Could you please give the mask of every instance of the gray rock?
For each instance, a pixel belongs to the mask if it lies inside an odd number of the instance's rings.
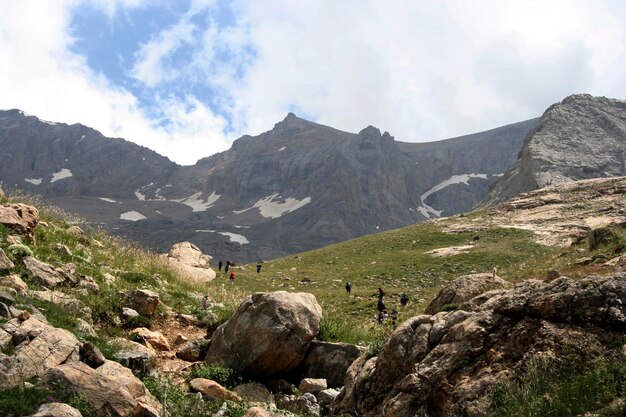
[[[619,176],[626,175],[626,168],[623,162],[626,149],[626,105],[623,101],[601,97],[594,97],[584,94],[570,96],[548,108],[540,119],[539,126],[528,135],[519,159],[494,187],[480,205],[491,206],[500,203],[518,194],[527,192],[550,185],[584,179]]]
[[[79,410],[76,409],[67,404],[61,403],[47,403],[41,405],[38,409],[36,413],[31,417],[83,417]]]
[[[300,381],[299,390],[303,393],[310,393],[314,395],[318,394],[321,391],[327,389],[327,383],[325,379],[321,378],[305,378]]]
[[[18,292],[23,293],[28,290],[28,286],[19,276],[14,274],[4,276],[0,276],[0,286],[8,288],[12,288]]]
[[[177,347],[176,352],[176,356],[181,359],[187,361],[194,362],[203,360],[207,353],[209,344],[209,340],[202,338],[198,338],[186,342]]]
[[[93,368],[97,368],[105,363],[105,357],[97,347],[91,342],[85,342],[80,348],[80,356],[82,361],[88,365]]]
[[[321,391],[316,395],[317,400],[321,407],[328,409],[332,403],[339,394],[340,390],[332,388],[328,388]]]
[[[236,393],[244,400],[251,403],[271,403],[273,398],[272,394],[267,387],[259,383],[253,382],[239,385],[233,388],[233,391]]]
[[[13,319],[2,326],[3,330],[11,334],[15,351],[10,357],[3,361],[0,367],[0,388],[16,387],[25,379],[40,376],[49,369],[63,363],[70,363],[79,360],[79,342],[73,334],[63,329],[54,328],[49,324],[33,317],[23,321]]]
[[[159,417],[162,411],[157,400],[146,392],[141,381],[137,380],[132,386],[136,389],[140,384],[143,388],[138,394],[133,388],[129,389],[129,378],[134,378],[131,374],[119,374],[120,370],[116,367],[113,373],[103,366],[97,369],[93,369],[81,362],[60,365],[47,371],[38,383],[40,387],[51,390],[57,396],[60,392],[64,395],[82,395],[88,403],[98,411],[113,417],[128,417],[141,415],[148,417]]]
[[[217,363],[247,374],[268,377],[295,370],[302,362],[312,340],[318,334],[322,313],[321,308],[312,294],[304,293],[291,293],[280,291],[272,293],[256,293],[242,302],[231,318],[214,332],[205,361],[209,363]]]
[[[9,270],[15,267],[14,263],[8,258],[4,251],[0,248],[0,271],[5,270]]]
[[[456,278],[444,287],[430,303],[425,310],[425,314],[434,314],[440,311],[447,306],[453,305],[455,308],[462,303],[490,290],[511,288],[512,284],[491,273],[484,273],[480,274],[474,274],[466,275]]]
[[[125,291],[122,296],[126,307],[133,309],[142,315],[149,317],[153,316],[160,302],[160,298],[157,292],[144,289]]]
[[[63,292],[57,291],[31,291],[30,294],[32,297],[42,301],[49,302],[60,306],[67,310],[68,313],[73,314],[79,313],[85,317],[91,317],[92,310],[81,301]]]
[[[93,337],[98,337],[97,333],[91,324],[80,318],[76,318],[76,326],[75,328],[77,332],[83,335]]]
[[[0,317],[6,318],[8,319],[12,318],[12,314],[10,309],[7,305],[2,302],[0,302]]]
[[[325,378],[329,387],[340,387],[344,385],[344,380],[347,370],[354,360],[355,360],[368,349],[364,347],[343,343],[336,343],[316,341],[312,341],[304,361],[302,374],[307,377],[314,378]]]
[[[4,303],[7,306],[12,306],[15,302],[16,301],[13,295],[6,291],[0,291],[0,302]]]
[[[122,318],[126,320],[133,319],[140,317],[140,314],[135,310],[131,308],[126,307],[122,307]]]
[[[290,411],[295,413],[313,416],[319,416],[321,412],[321,409],[317,401],[316,397],[309,393],[307,393],[300,396],[290,395],[283,396],[278,399],[276,403],[278,408]]]
[[[65,278],[51,266],[45,263],[40,261],[30,255],[29,257],[24,257],[23,262],[31,280],[43,286],[50,288],[61,285],[65,283]]]
[[[0,223],[20,234],[25,235],[31,239],[34,239],[35,229],[39,220],[39,213],[38,209],[32,206],[18,203],[19,204],[8,204],[0,205]]]

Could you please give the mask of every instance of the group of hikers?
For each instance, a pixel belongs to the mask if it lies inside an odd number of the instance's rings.
[[[378,312],[377,319],[377,323],[380,325],[387,321],[387,319],[391,318],[391,323],[394,328],[397,326],[398,312],[396,308],[393,308],[389,314],[387,308],[384,301],[385,292],[382,287],[379,287],[376,293],[372,294],[372,296],[378,296],[377,308]],[[409,298],[407,294],[403,292],[400,298],[400,302],[402,306],[406,306],[408,304]],[[345,288],[349,297],[351,293],[352,285],[350,282],[346,282]]]
[[[218,271],[220,272],[222,271],[222,267],[224,267],[224,274],[227,275],[230,268],[235,266],[235,261],[227,260],[225,265],[221,260],[219,260],[218,265]],[[232,270],[229,277],[231,285],[234,285],[235,278],[235,274]]]
[[[236,262],[231,260],[227,260],[225,265],[222,260],[219,260],[218,265],[218,272],[222,272],[222,267],[224,267],[224,274],[227,276],[230,268],[235,266]],[[231,270],[229,278],[232,286],[233,285],[234,285],[235,278],[235,274],[233,270],[232,272]],[[256,267],[256,273],[260,273],[263,261],[258,261]]]
[[[397,324],[398,316],[398,311],[395,307],[388,313],[384,300],[385,292],[382,287],[379,287],[376,293],[372,294],[372,296],[378,296],[377,308],[378,312],[376,320],[380,326],[390,318],[392,326],[395,328]],[[224,267],[224,274],[228,275],[230,268],[236,265],[235,261],[229,260],[224,264],[222,260],[219,260],[218,265],[218,272],[221,272]],[[402,306],[406,306],[409,300],[408,296],[404,291],[399,299]],[[348,281],[344,286],[349,298],[352,288],[352,284]],[[231,285],[234,285],[235,277],[235,272],[231,270],[229,277]],[[256,265],[256,272],[260,273],[263,261],[258,261]]]

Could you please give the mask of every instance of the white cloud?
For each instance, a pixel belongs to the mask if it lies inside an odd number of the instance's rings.
[[[71,51],[75,41],[70,34],[71,13],[78,7],[98,8],[116,25],[128,24],[125,13],[154,7],[168,9],[169,3],[155,0],[59,0],[54,2],[0,0],[0,108],[19,108],[46,120],[90,125],[108,136],[122,137],[148,147],[183,164],[228,148],[234,137],[247,133],[257,134],[272,127],[288,110],[343,130],[358,131],[370,123],[403,140],[432,140],[478,131],[540,115],[547,106],[569,94],[583,92],[626,99],[626,5],[619,1],[567,0],[541,1],[485,0],[448,0],[437,2],[355,0],[333,1],[275,0],[271,2],[196,0],[168,27],[155,26],[146,43],[134,46],[136,53],[128,68],[144,90],[137,95],[89,66],[87,58]],[[230,24],[219,21],[219,9],[232,8]],[[197,94],[193,87],[203,85],[211,94]],[[184,48],[186,59],[181,63],[173,58]]]
[[[24,1],[20,2],[4,1],[0,2],[3,12],[0,19],[0,109],[18,108],[47,120],[69,123],[80,123],[96,128],[107,136],[122,137],[152,149],[180,163],[191,164],[199,158],[228,148],[230,139],[224,135],[223,130],[226,122],[192,96],[180,99],[169,97],[156,97],[152,104],[162,110],[169,123],[150,119],[140,105],[138,98],[122,87],[114,85],[101,74],[96,73],[88,67],[85,58],[69,51],[73,40],[68,33],[70,9],[77,5],[78,1],[52,2]],[[117,7],[121,7],[123,3],[117,2]]]
[[[163,66],[163,60],[170,54],[182,45],[192,43],[195,26],[186,21],[181,21],[173,27],[162,31],[149,42],[143,45],[136,54],[137,61],[131,71],[131,75],[142,82],[149,87],[153,87],[162,82],[174,80],[178,77],[181,66],[175,67],[171,66],[167,68]]]

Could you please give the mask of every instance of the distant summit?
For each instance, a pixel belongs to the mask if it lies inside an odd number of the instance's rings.
[[[520,193],[537,189],[548,185],[584,179],[620,176],[626,175],[626,101],[582,94],[568,96],[563,101],[549,107],[540,119],[539,124],[527,137],[519,159],[511,170],[507,172],[485,199],[482,205],[490,206],[506,200]]]
[[[164,252],[177,242],[189,241],[216,258],[246,261],[274,258],[323,246],[363,235],[396,228],[428,219],[467,211],[485,196],[489,187],[514,164],[526,134],[536,126],[536,119],[459,138],[426,144],[397,142],[389,133],[371,125],[355,134],[302,119],[290,113],[272,129],[257,136],[245,135],[235,141],[229,150],[202,159],[192,166],[180,166],[147,149],[123,140],[107,138],[96,131],[81,125],[56,124],[25,116],[20,110],[0,112],[0,178],[8,192],[18,189],[42,195],[53,203],[113,232],[140,242],[150,248]]]

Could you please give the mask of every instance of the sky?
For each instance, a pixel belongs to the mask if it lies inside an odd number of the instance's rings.
[[[405,142],[432,141],[472,133],[540,116],[548,106],[576,92],[626,99],[626,1],[611,0],[170,0],[0,0],[0,110],[17,108],[44,120],[88,125],[111,137],[121,137],[149,148],[184,166],[230,147],[233,140],[245,134],[256,135],[271,129],[291,111],[303,118],[354,133],[371,124]]]

